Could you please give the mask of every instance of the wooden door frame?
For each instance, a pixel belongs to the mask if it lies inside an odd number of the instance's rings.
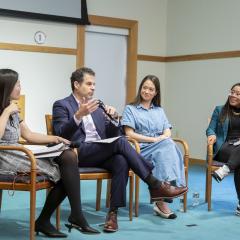
[[[131,102],[135,98],[136,94],[137,72],[137,54],[138,32],[138,22],[134,20],[129,20],[117,18],[105,17],[93,15],[89,15],[89,20],[92,25],[109,27],[122,28],[128,29],[129,33],[127,43],[127,58],[126,91],[126,103]],[[86,32],[84,27],[86,26],[78,25],[77,34],[77,46],[76,67],[78,68],[84,66],[85,46],[85,36]]]

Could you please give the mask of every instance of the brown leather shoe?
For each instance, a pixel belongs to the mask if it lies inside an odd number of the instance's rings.
[[[105,232],[114,232],[118,231],[117,215],[117,213],[115,212],[109,212],[106,217],[106,219],[103,230]]]
[[[162,182],[160,186],[161,187],[155,188],[149,188],[150,193],[151,197],[151,201],[156,201],[160,200],[164,198],[174,198],[178,197],[182,195],[188,191],[188,188],[186,187],[175,187],[166,182]]]

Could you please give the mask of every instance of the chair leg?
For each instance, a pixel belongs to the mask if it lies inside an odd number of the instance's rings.
[[[0,189],[0,213],[1,211],[2,203],[2,199],[3,191],[4,190]]]
[[[136,174],[135,176],[135,217],[138,217],[139,203],[139,185],[140,181],[138,176]]]
[[[102,183],[102,181],[103,180],[99,179],[97,181],[97,185],[96,200],[96,211],[99,211],[100,210],[101,200]]]
[[[208,187],[208,169],[206,169],[206,180],[205,193],[205,202],[208,202],[208,196],[207,198],[209,190]]]
[[[207,185],[208,183],[207,190],[208,188],[207,197],[208,207],[208,211],[211,211],[211,199],[212,185],[212,179],[211,172],[209,169],[208,174]]]
[[[184,195],[183,202],[184,200],[183,205],[184,203],[183,207],[185,213],[187,210],[187,193],[185,193]],[[188,187],[188,170],[186,167],[185,172],[186,187],[187,185]]]
[[[35,188],[33,191],[33,188],[30,192],[30,240],[34,240],[35,238],[35,218],[36,202],[36,193]]]
[[[133,213],[133,199],[134,183],[134,173],[133,175],[129,177],[129,220],[132,221]]]
[[[110,203],[111,191],[111,181],[109,178],[107,181],[107,185],[106,200],[106,208],[109,208],[110,207]]]
[[[208,191],[208,211],[211,211],[211,199],[212,185],[212,178],[210,178],[210,180],[208,188],[209,188]]]

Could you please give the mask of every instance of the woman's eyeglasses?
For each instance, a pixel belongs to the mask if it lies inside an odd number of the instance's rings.
[[[240,98],[240,92],[232,90],[229,92],[229,96],[236,96],[234,97]]]

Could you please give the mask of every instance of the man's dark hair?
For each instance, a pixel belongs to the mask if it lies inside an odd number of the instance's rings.
[[[85,74],[89,74],[90,75],[95,76],[95,72],[91,69],[89,68],[83,67],[81,68],[80,68],[73,72],[71,76],[71,87],[73,92],[74,90],[74,82],[77,81],[78,83],[82,83],[84,79]]]
[[[0,113],[1,115],[3,111],[10,103],[10,97],[11,93],[13,90],[15,85],[18,80],[18,74],[16,71],[9,69],[0,69]]]

